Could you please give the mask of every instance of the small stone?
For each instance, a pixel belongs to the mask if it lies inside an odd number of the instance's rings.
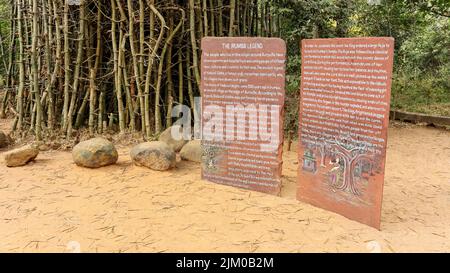
[[[105,139],[101,138],[96,138],[81,142],[74,147],[72,153],[73,159],[76,164],[81,167],[92,168],[98,168],[106,166],[115,164],[118,159],[118,153],[116,149],[113,144],[109,141]]]
[[[195,162],[200,163],[202,162],[202,152],[203,154],[201,142],[200,140],[192,140],[183,147],[180,153],[180,155],[183,160]]]
[[[21,148],[15,149],[4,154],[4,158],[5,160],[6,166],[11,167],[18,167],[23,166],[34,160],[35,160],[39,153],[39,149],[38,149],[32,145],[28,145]]]
[[[153,170],[160,171],[165,171],[175,167],[176,165],[176,155],[172,148],[164,142],[158,141],[154,142],[148,142],[140,144],[136,146],[131,150],[130,155],[133,161],[137,166],[141,166],[146,167]]]

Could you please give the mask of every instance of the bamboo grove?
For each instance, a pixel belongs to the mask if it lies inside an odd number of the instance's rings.
[[[55,134],[60,134],[70,137],[74,135],[74,131],[86,128],[90,135],[101,134],[107,128],[115,128],[120,132],[142,132],[144,137],[150,139],[172,124],[171,111],[176,104],[194,106],[194,97],[200,95],[200,40],[206,36],[278,36],[280,19],[273,10],[271,1],[263,0],[50,0],[11,0],[10,5],[10,18],[9,35],[2,34],[2,62],[5,72],[5,93],[0,105],[0,116],[14,115],[14,131],[32,133],[39,140]]]

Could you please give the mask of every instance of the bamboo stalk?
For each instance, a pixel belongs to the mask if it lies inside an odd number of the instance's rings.
[[[63,131],[66,132],[68,127],[68,120],[69,122],[68,115],[69,111],[70,89],[70,84],[71,72],[70,68],[71,64],[70,45],[69,36],[70,35],[69,30],[69,6],[68,1],[70,0],[65,0],[64,9],[63,29],[64,35],[64,69],[65,73],[64,78],[64,92],[63,115]]]
[[[31,53],[32,57],[31,62],[31,67],[33,78],[33,86],[32,90],[33,90],[36,107],[36,121],[35,132],[37,140],[41,140],[42,138],[41,130],[42,112],[42,107],[40,99],[39,71],[38,70],[38,51],[37,46],[39,33],[38,32],[38,0],[33,0],[32,23],[32,40]]]
[[[137,53],[135,48],[134,25],[134,14],[132,2],[131,0],[127,0],[128,9],[129,23],[129,42],[131,51],[133,67],[134,75],[134,81],[136,82],[136,86],[138,91],[138,97],[140,105],[140,109],[145,109],[145,100],[142,89],[140,71],[138,63],[138,58]],[[145,125],[146,123],[144,115],[141,115],[142,132],[145,133]],[[118,3],[119,8],[120,10],[120,3]],[[119,1],[121,0],[116,0]]]
[[[235,24],[236,6],[236,0],[230,0],[230,12],[229,29],[229,37],[233,37],[234,36]]]
[[[71,138],[73,127],[73,118],[75,111],[76,103],[80,81],[81,66],[84,50],[83,46],[84,42],[85,28],[85,0],[81,0],[80,4],[79,33],[77,43],[78,41],[77,50],[77,54],[74,73],[74,79],[72,89],[72,94],[68,113],[67,136]]]
[[[175,36],[181,28],[184,23],[184,16],[185,18],[184,10],[180,9],[178,10],[180,10],[182,14],[182,18],[176,28],[171,32],[167,38],[164,46],[161,53],[160,58],[161,60],[159,64],[157,77],[157,81],[155,93],[155,131],[156,133],[160,133],[162,124],[161,117],[160,105],[162,74],[163,73],[164,61],[165,55],[168,49],[170,44]]]
[[[120,59],[119,49],[117,43],[116,31],[117,25],[116,20],[116,0],[111,0],[111,7],[112,11],[111,20],[112,20],[111,25],[111,31],[113,50],[114,65],[115,85],[115,91],[117,102],[118,113],[119,119],[119,127],[121,132],[124,132],[125,128],[125,125],[123,117],[123,105],[122,98],[121,81],[120,62],[119,57]],[[124,35],[120,29],[119,45]],[[111,117],[110,120],[111,123]]]
[[[17,7],[18,21],[18,32],[19,54],[19,62],[18,60],[19,68],[19,82],[17,98],[17,103],[18,121],[15,127],[19,128],[19,130],[23,130],[23,123],[24,111],[23,100],[24,94],[25,74],[24,53],[25,55],[24,48],[24,42],[23,23],[22,2],[21,0]]]
[[[199,67],[198,50],[197,41],[195,31],[196,33],[195,18],[195,5],[194,0],[189,0],[190,22],[190,30],[191,44],[191,48],[193,55],[193,66],[192,66],[194,73],[196,84],[200,91],[201,89],[201,83]]]

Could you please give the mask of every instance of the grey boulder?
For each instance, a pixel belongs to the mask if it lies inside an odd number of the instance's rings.
[[[181,149],[180,155],[183,160],[195,162],[200,163],[202,162],[202,152],[203,154],[201,142],[200,140],[193,140],[189,142]]]
[[[160,135],[159,140],[159,141],[164,142],[176,152],[176,153],[179,152],[188,141],[184,139],[178,140],[175,139],[172,135],[172,128],[177,129],[179,129],[180,135],[181,133],[181,127],[179,126],[174,126],[167,129]]]
[[[81,167],[92,168],[98,168],[106,166],[115,164],[118,159],[118,153],[116,149],[113,144],[109,141],[105,139],[101,138],[96,138],[81,142],[73,148],[72,155],[74,161],[77,165]]]
[[[39,149],[33,145],[28,145],[23,147],[9,151],[9,152],[4,153],[4,157],[5,161],[7,167],[18,167],[23,166],[34,160],[35,160],[39,153]]]
[[[175,167],[176,165],[176,155],[173,149],[168,145],[165,142],[158,141],[154,142],[148,142],[140,144],[131,149],[130,155],[132,160],[137,166],[141,166],[146,167],[153,170],[160,171],[165,171]]]

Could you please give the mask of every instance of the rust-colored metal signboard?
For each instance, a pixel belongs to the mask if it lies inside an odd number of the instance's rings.
[[[286,47],[283,40],[271,38],[237,38],[203,38],[202,43],[201,82],[202,88],[202,138],[203,154],[202,175],[203,179],[218,183],[276,195],[280,193],[281,187],[283,130],[283,110],[285,95],[285,69]]]
[[[314,205],[340,214],[348,218],[380,229],[383,188],[389,118],[394,46],[394,38],[346,38],[344,39],[315,39],[302,41],[302,76],[299,127],[299,178],[298,199]]]

